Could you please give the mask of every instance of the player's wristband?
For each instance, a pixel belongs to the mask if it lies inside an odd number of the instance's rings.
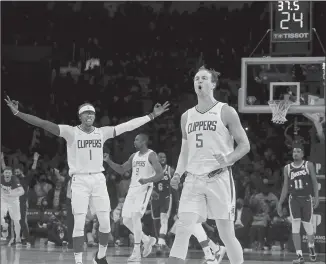
[[[14,117],[15,116],[20,112],[18,109],[16,113],[13,113]]]
[[[154,120],[156,116],[155,115],[154,113],[151,113],[147,116],[149,116],[151,120]]]

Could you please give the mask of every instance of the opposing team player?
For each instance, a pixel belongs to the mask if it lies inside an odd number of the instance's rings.
[[[214,219],[221,239],[226,247],[231,264],[243,264],[243,253],[242,248],[235,235],[234,227],[235,205],[235,189],[231,170],[231,166],[249,152],[250,146],[247,136],[242,126],[236,110],[224,103],[216,101],[213,95],[218,79],[218,74],[214,71],[201,67],[194,78],[194,86],[198,101],[197,105],[184,113],[181,118],[182,144],[177,167],[174,176],[171,180],[171,184],[178,184],[181,176],[186,170],[187,174],[181,196],[178,213],[179,219],[176,229],[176,234],[173,246],[170,253],[169,263],[183,263],[186,257],[189,239],[196,224],[207,219]],[[234,140],[238,146],[234,149]],[[215,261],[210,259],[209,263],[216,263]]]
[[[152,199],[151,202],[152,215],[154,222],[154,228],[156,229],[156,233],[159,235],[157,251],[165,251],[168,249],[167,247],[165,238],[168,230],[168,223],[170,215],[172,204],[172,196],[170,184],[170,181],[174,173],[174,169],[171,166],[167,165],[167,161],[166,154],[161,151],[158,155],[159,161],[163,169],[164,175],[162,179],[154,184],[154,190],[158,195],[157,199]]]
[[[13,171],[11,167],[6,167],[3,172],[1,176],[1,225],[4,233],[7,230],[8,226],[4,219],[8,212],[10,217],[14,224],[14,229],[15,237],[13,233],[11,236],[12,237],[11,241],[15,241],[17,246],[21,246],[21,239],[20,234],[21,230],[20,219],[21,221],[20,206],[20,202],[19,197],[24,194],[24,190],[19,181],[17,177],[13,175]]]
[[[287,196],[288,192],[290,193],[289,198],[290,215],[292,219],[292,234],[294,246],[296,250],[297,258],[292,262],[295,264],[300,264],[304,263],[304,260],[301,248],[300,225],[301,227],[301,221],[307,234],[309,251],[311,261],[316,261],[316,254],[314,244],[314,232],[312,220],[313,212],[313,208],[317,208],[319,203],[318,185],[315,171],[313,163],[303,160],[304,154],[303,146],[298,145],[294,145],[293,152],[293,162],[284,167],[284,182],[280,199],[278,205],[278,214],[282,217],[282,205]]]
[[[107,156],[105,160],[109,165],[110,167],[121,175],[132,169],[132,173],[131,182],[122,210],[123,223],[134,235],[134,248],[132,253],[128,260],[129,261],[134,261],[139,262],[141,259],[140,244],[141,240],[144,244],[143,257],[147,257],[151,253],[153,245],[156,243],[156,238],[145,235],[142,231],[141,219],[145,213],[153,188],[153,183],[159,181],[163,178],[163,170],[161,165],[155,152],[148,148],[148,136],[144,134],[140,134],[136,136],[134,143],[135,147],[138,151],[130,156],[130,158],[124,164],[120,165],[112,162]]]
[[[79,107],[78,115],[82,125],[73,127],[66,125],[58,125],[31,115],[23,113],[18,110],[18,102],[10,100],[7,96],[6,102],[15,116],[20,118],[30,124],[42,128],[55,135],[63,137],[67,143],[67,152],[69,169],[69,173],[72,178],[71,190],[72,194],[71,200],[74,217],[73,243],[75,255],[75,262],[81,264],[84,240],[84,225],[89,204],[97,216],[99,223],[99,249],[94,258],[94,263],[103,264],[107,264],[106,255],[110,229],[110,201],[106,186],[106,180],[103,174],[103,147],[106,140],[119,135],[127,131],[133,130],[147,123],[168,110],[169,103],[167,101],[164,105],[156,104],[153,113],[142,117],[136,118],[113,127],[108,126],[99,128],[95,128],[93,125],[95,118],[95,108],[90,104],[84,104]]]

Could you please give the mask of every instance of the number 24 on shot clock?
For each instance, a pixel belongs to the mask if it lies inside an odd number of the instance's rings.
[[[296,1],[275,1],[271,2],[271,17],[272,25],[271,36],[272,42],[307,42],[311,41],[312,33],[312,2],[308,1]]]

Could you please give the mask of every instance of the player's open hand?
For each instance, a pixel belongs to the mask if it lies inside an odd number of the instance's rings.
[[[317,197],[313,197],[312,200],[313,204],[313,208],[316,209],[318,207],[319,203],[319,198]]]
[[[4,99],[11,110],[13,114],[17,114],[19,112],[18,108],[19,102],[14,100],[11,100],[8,95],[6,99]]]
[[[158,103],[156,104],[155,105],[153,111],[153,112],[155,116],[155,117],[160,115],[165,112],[169,110],[170,103],[168,101],[166,102],[162,105]]]
[[[35,152],[33,158],[33,160],[37,161],[39,159],[40,155],[38,152]]]
[[[176,190],[178,189],[180,181],[180,177],[181,178],[179,174],[175,173],[173,177],[170,182],[171,187]]]

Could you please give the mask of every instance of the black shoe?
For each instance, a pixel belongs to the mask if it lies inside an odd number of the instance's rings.
[[[317,255],[314,247],[309,247],[309,256],[311,261],[314,262],[317,260]]]
[[[98,252],[96,252],[96,253],[93,260],[93,264],[108,264],[107,259],[106,261],[106,256],[102,257],[104,258],[98,259],[97,254],[98,256]]]

